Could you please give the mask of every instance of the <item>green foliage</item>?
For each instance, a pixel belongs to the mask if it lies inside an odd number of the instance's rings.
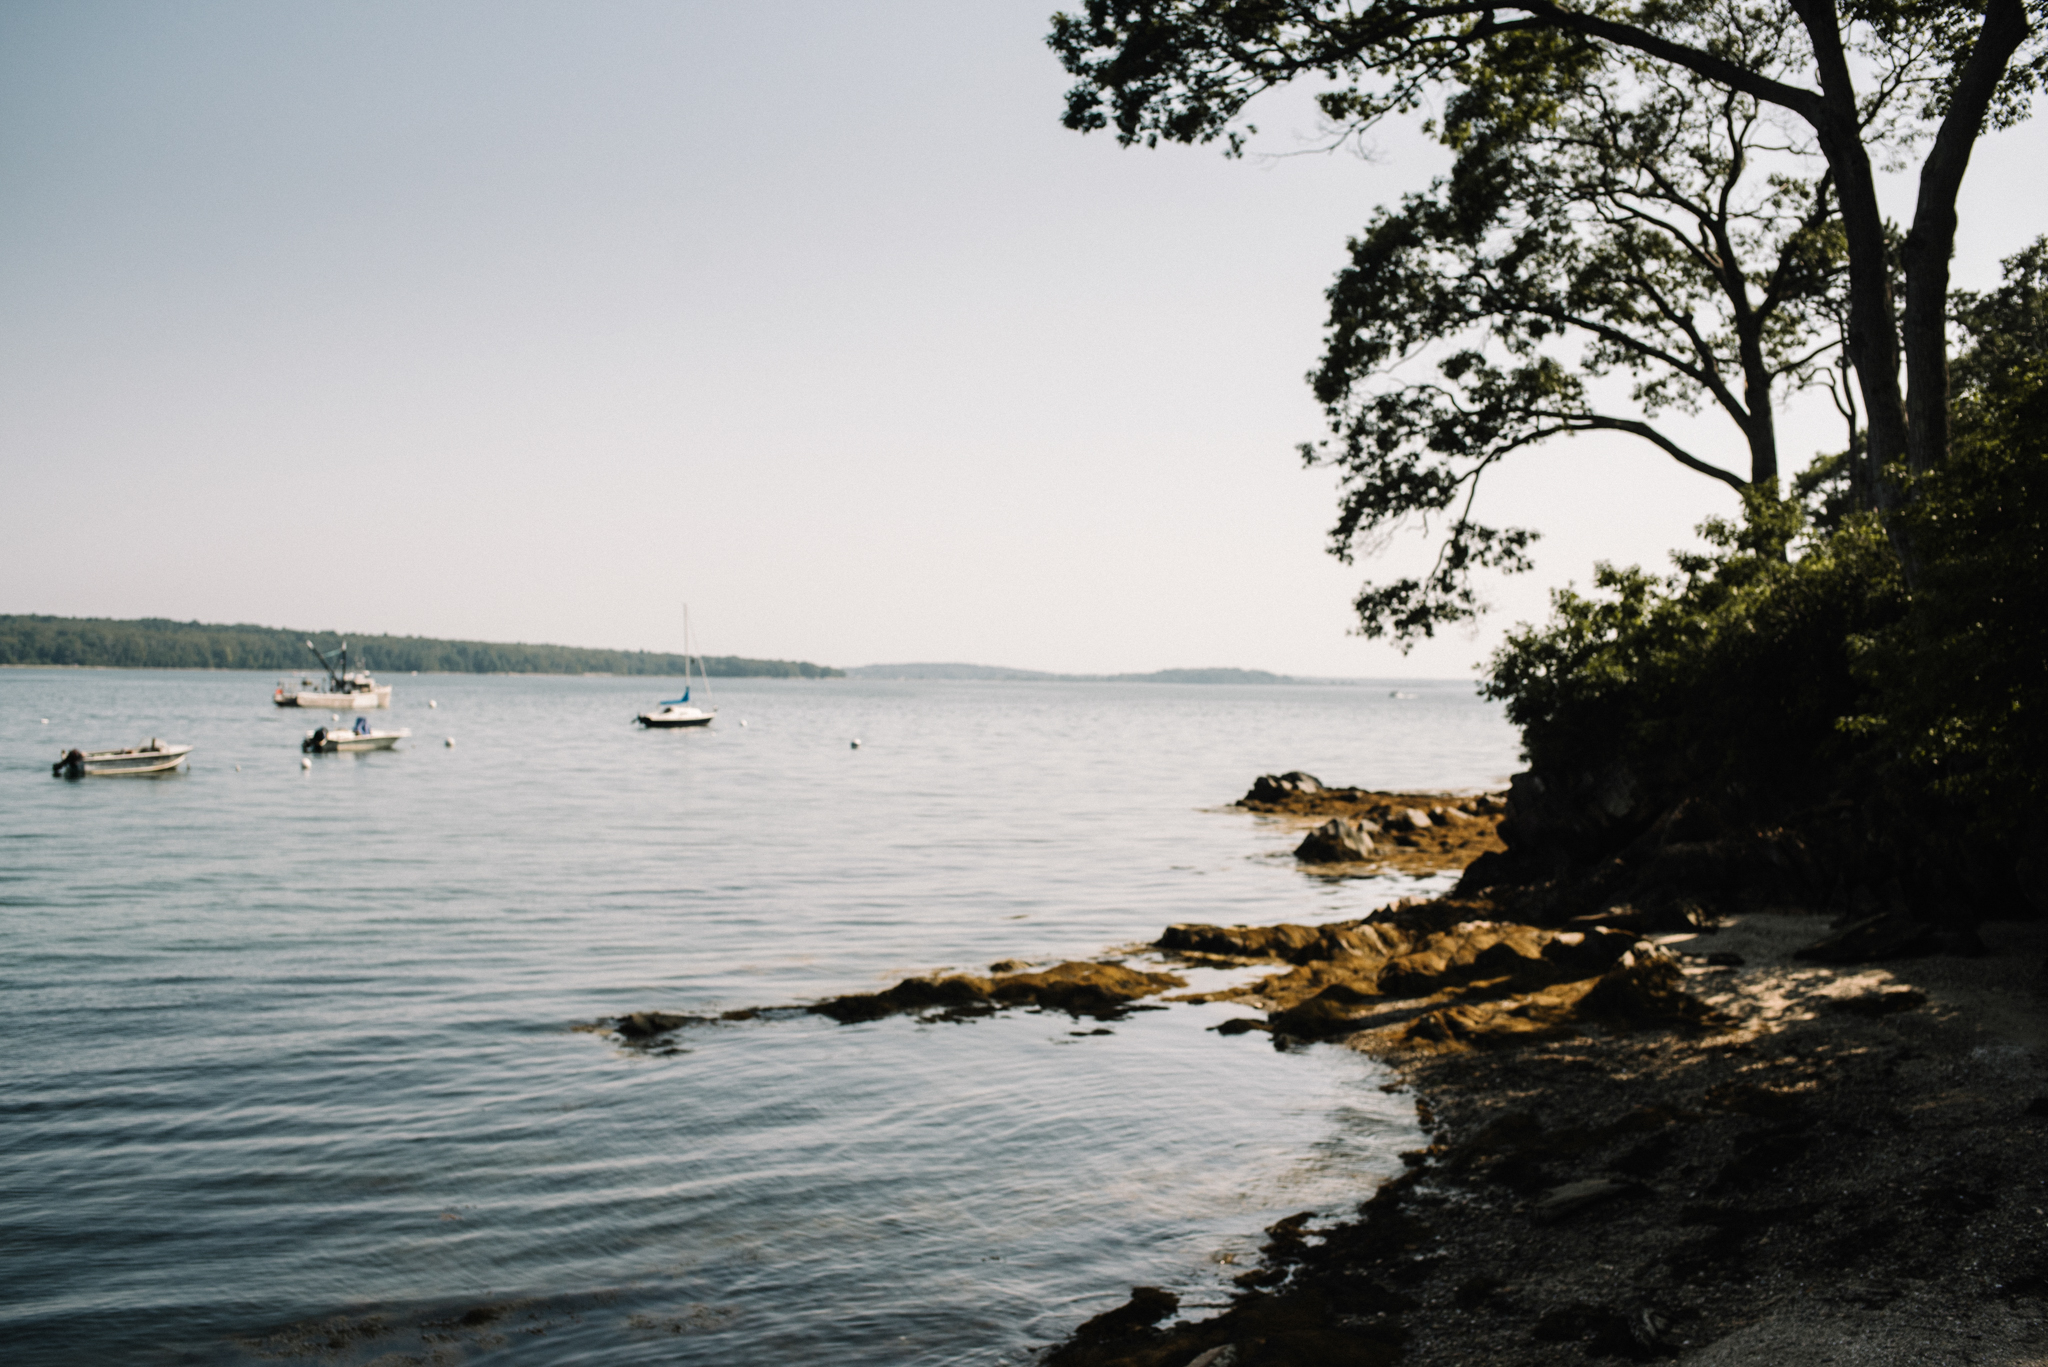
[[[1484,692],[1505,702],[1538,769],[1598,769],[1619,761],[1648,793],[1666,801],[1696,791],[1733,794],[1773,808],[1825,797],[1848,750],[1836,722],[1860,707],[1865,691],[1857,672],[1854,640],[1899,621],[1905,606],[1903,585],[1885,536],[1867,515],[1831,534],[1809,538],[1800,506],[1752,492],[1743,522],[1711,521],[1700,529],[1714,548],[1707,554],[1677,556],[1679,573],[1666,577],[1602,564],[1590,595],[1567,589],[1553,594],[1553,618],[1544,627],[1521,627],[1495,654]]]
[[[1953,440],[1951,462],[1916,481],[1902,519],[1925,563],[1909,620],[1869,642],[1861,662],[1875,705],[1849,724],[1872,743],[1897,772],[1970,809],[1996,834],[2010,834],[2024,823],[2039,823],[2048,763],[2048,238],[2005,262],[2006,284],[1991,294],[1957,296],[1956,316],[1971,344],[1954,363]]]
[[[153,668],[241,669],[299,672],[320,667],[304,643],[310,639],[330,653],[345,638],[351,647],[351,663],[386,672],[609,674],[679,676],[683,671],[683,656],[657,653],[380,636],[352,636],[245,625],[221,626],[153,619],[126,621],[35,616],[0,616],[0,664]],[[709,675],[732,677],[838,677],[841,671],[805,662],[751,660],[737,657],[706,657],[702,664]]]
[[[1889,539],[1871,514],[1843,511],[1844,457],[1826,458],[1801,478],[1791,502],[1750,493],[1743,523],[1708,523],[1709,554],[1675,556],[1679,573],[1668,577],[1601,565],[1592,593],[1558,592],[1550,622],[1517,630],[1494,656],[1486,693],[1506,702],[1537,768],[1588,771],[1623,763],[1656,800],[1703,792],[1734,795],[1759,818],[1851,788],[1918,819],[1933,816],[1991,848],[2016,849],[2041,828],[2048,754],[2048,238],[2006,262],[2006,285],[1991,294],[1957,296],[1957,318],[1970,344],[1956,360],[1951,461],[1912,482],[1895,522],[1921,557],[1920,577],[1909,596]]]

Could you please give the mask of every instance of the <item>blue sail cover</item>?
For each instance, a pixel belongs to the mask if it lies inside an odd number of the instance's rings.
[[[690,688],[686,685],[685,691],[681,698],[670,700],[665,700],[659,705],[666,706],[687,703],[690,698]]]

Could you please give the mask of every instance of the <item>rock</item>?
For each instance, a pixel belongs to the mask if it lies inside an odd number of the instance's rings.
[[[1932,929],[1899,907],[1852,922],[1842,929],[1794,953],[1795,958],[1812,962],[1835,964],[1863,963],[1930,953],[1938,946]]]
[[[1570,1183],[1551,1189],[1531,1207],[1531,1217],[1540,1223],[1554,1223],[1617,1196],[1640,1193],[1643,1189],[1635,1183],[1601,1178],[1594,1178]]]
[[[1268,958],[1292,960],[1295,953],[1320,941],[1322,933],[1318,928],[1284,923],[1279,925],[1263,927],[1232,926],[1226,927],[1198,924],[1178,924],[1170,926],[1154,944],[1162,950],[1242,958]]]
[[[1428,938],[1421,947],[1391,959],[1378,974],[1376,990],[1388,997],[1420,997],[1482,981],[1491,982],[1502,992],[1526,992],[1603,973],[1617,963],[1637,941],[1632,934],[1606,930],[1551,932],[1517,924],[1482,922],[1465,924]]]
[[[1647,1305],[1626,1313],[1604,1306],[1577,1303],[1551,1310],[1538,1319],[1532,1337],[1547,1342],[1587,1342],[1586,1354],[1591,1357],[1621,1357],[1640,1362],[1675,1353],[1680,1346],[1670,1339],[1671,1317]]]
[[[1187,986],[1185,979],[1171,973],[1148,973],[1113,964],[1069,961],[1039,972],[1009,974],[988,978],[966,975],[907,979],[881,993],[844,995],[816,1003],[807,1009],[845,1024],[875,1020],[897,1014],[926,1011],[948,1014],[984,1014],[1003,1007],[1033,1005],[1105,1019],[1125,1014],[1133,1002],[1168,989]]]
[[[1454,806],[1440,806],[1431,808],[1431,813],[1434,817],[1456,823],[1468,823],[1479,819],[1474,816]]]
[[[1188,1363],[1186,1367],[1235,1367],[1239,1360],[1239,1354],[1236,1344],[1226,1344],[1203,1352]]]
[[[1711,966],[1724,967],[1739,967],[1747,963],[1743,955],[1732,951],[1716,951],[1705,956],[1706,963]]]
[[[1283,774],[1258,776],[1242,803],[1278,803],[1295,794],[1323,792],[1325,786],[1314,776],[1301,771],[1290,771]]]
[[[1122,1015],[1131,1003],[1171,988],[1186,987],[1186,980],[1177,974],[1145,972],[1114,964],[1070,961],[1039,972],[1002,976],[992,982],[991,997],[1005,1005],[1032,1004],[1070,1013],[1108,1018]]]
[[[819,1002],[808,1008],[814,1013],[823,1015],[845,1024],[881,1019],[891,1015],[924,1010],[992,1009],[989,999],[992,979],[961,975],[935,978],[908,978],[883,992],[870,994],[850,994]]]
[[[596,1033],[609,1032],[617,1035],[628,1044],[636,1045],[659,1039],[687,1025],[706,1022],[707,1017],[646,1011],[628,1014],[592,1025],[574,1027],[580,1031]]]
[[[1372,838],[1361,829],[1359,823],[1342,818],[1333,818],[1311,832],[1294,851],[1296,859],[1305,863],[1334,863],[1359,862],[1370,858],[1374,848]]]
[[[1390,824],[1399,829],[1414,831],[1433,828],[1434,823],[1428,813],[1416,808],[1408,808],[1393,817]]]
[[[1705,1026],[1718,1020],[1704,1004],[1684,991],[1682,970],[1672,952],[1648,943],[1638,943],[1596,982],[1578,1004],[1580,1015],[1624,1025],[1661,1026],[1684,1024]]]
[[[1083,1341],[1120,1338],[1149,1327],[1174,1314],[1181,1304],[1177,1295],[1157,1287],[1136,1286],[1127,1303],[1088,1320],[1075,1331],[1075,1339]]]
[[[1337,982],[1329,985],[1311,997],[1290,1008],[1274,1012],[1269,1016],[1270,1028],[1276,1032],[1303,1039],[1320,1039],[1347,1033],[1359,1028],[1362,1023],[1354,1018],[1359,1011],[1377,1004],[1378,997],[1349,983]]]

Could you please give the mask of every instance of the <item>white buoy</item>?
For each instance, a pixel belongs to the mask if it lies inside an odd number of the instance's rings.
[[[242,767],[238,764],[234,766],[234,771],[238,773],[241,772]]]
[[[453,748],[455,745],[455,741],[453,737],[447,737],[444,743],[446,748]]]
[[[311,766],[310,758],[302,757],[301,762],[302,770],[310,770]]]
[[[41,720],[41,724],[45,725],[49,725],[49,719],[44,718],[39,720]]]
[[[437,708],[438,704],[436,700],[430,699],[429,704],[430,709]]]
[[[741,719],[739,724],[745,729],[748,725],[747,720]]]
[[[855,749],[861,748],[862,743],[860,739],[856,738],[850,742],[850,748]]]

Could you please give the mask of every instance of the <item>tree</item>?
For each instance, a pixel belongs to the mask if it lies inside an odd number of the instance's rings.
[[[1448,536],[1429,576],[1364,589],[1356,603],[1365,634],[1410,639],[1478,612],[1468,573],[1480,565],[1516,570],[1533,531],[1480,526],[1470,513],[1483,474],[1508,455],[1563,433],[1606,430],[1628,434],[1734,489],[1775,491],[1779,470],[1776,408],[1785,393],[1828,378],[1843,265],[1842,237],[1827,174],[1800,176],[1803,147],[1765,117],[1760,103],[1682,72],[1622,70],[1583,44],[1542,34],[1503,41],[1491,72],[1455,95],[1438,130],[1458,152],[1449,176],[1378,215],[1350,245],[1351,262],[1331,289],[1326,356],[1312,380],[1337,440],[1302,452],[1342,471],[1343,490],[1332,548],[1345,557],[1355,541],[1374,542],[1406,517],[1449,516]],[[1730,419],[1748,452],[1740,473],[1686,447],[1655,422],[1663,411],[1706,406]],[[1722,42],[1765,66],[1791,37],[1785,22],[1731,25]],[[1397,368],[1434,349],[1435,375],[1396,382]],[[1619,373],[1634,379],[1633,392],[1593,394],[1586,380]]]
[[[1953,310],[1966,344],[1955,360],[1954,451],[1947,465],[1917,478],[1914,497],[1903,515],[1925,560],[1908,619],[1870,643],[1863,663],[1875,702],[1856,727],[1884,749],[1908,778],[1973,811],[1978,828],[1994,838],[2041,845],[2043,801],[2048,794],[2048,550],[2048,237],[2004,262],[2005,282],[1994,292],[1957,294]]]
[[[2045,63],[2037,20],[2048,0],[1790,0],[1787,11],[1730,0],[1631,0],[1585,8],[1543,0],[1089,0],[1083,14],[1055,16],[1049,42],[1079,81],[1069,94],[1066,123],[1083,131],[1112,125],[1124,143],[1226,141],[1231,153],[1243,150],[1245,106],[1259,93],[1307,77],[1327,80],[1317,103],[1340,128],[1354,131],[1447,95],[1446,132],[1456,137],[1461,110],[1523,111],[1526,125],[1586,116],[1587,107],[1557,103],[1575,96],[1574,78],[1600,88],[1659,87],[1706,102],[1716,93],[1737,111],[1770,110],[1819,158],[1839,221],[1845,348],[1868,425],[1860,484],[1886,509],[1899,502],[1894,463],[1918,473],[1944,464],[1949,446],[1946,311],[1958,192],[1975,140],[1985,128],[2021,119]],[[1876,170],[1923,147],[1914,217],[1903,238],[1891,231],[1877,203]],[[1512,563],[1518,547],[1498,540],[1474,545],[1476,556]]]

